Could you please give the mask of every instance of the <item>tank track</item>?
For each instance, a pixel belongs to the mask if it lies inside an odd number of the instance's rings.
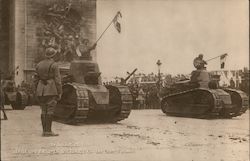
[[[185,117],[206,118],[208,118],[215,114],[222,107],[216,106],[216,102],[220,102],[221,101],[216,95],[214,91],[212,91],[205,89],[195,88],[197,89],[192,89],[174,93],[167,95],[162,99],[161,104],[161,108],[164,113],[168,115],[178,116]],[[176,101],[173,99],[179,99],[187,99],[185,100],[190,102],[184,102],[177,105],[170,101]],[[201,97],[200,99],[194,99],[192,100],[187,97],[191,97],[196,93],[197,96],[207,94],[205,97]],[[209,96],[209,100],[207,99]],[[166,108],[170,107],[170,109]],[[197,100],[198,102],[195,101]]]
[[[71,83],[73,84],[68,84],[64,85],[63,89],[70,89],[70,93],[69,91],[64,91],[65,95],[63,93],[61,101],[59,101],[55,112],[55,117],[58,118],[57,120],[64,123],[72,124],[83,123],[94,122],[98,122],[105,123],[112,122],[112,123],[120,121],[127,118],[129,115],[131,111],[132,103],[132,97],[130,92],[129,91],[128,87],[124,86],[107,86],[108,90],[116,97],[114,98],[113,99],[113,104],[106,105],[109,106],[115,107],[115,110],[108,111],[115,114],[114,116],[108,117],[102,120],[103,121],[98,121],[91,118],[92,115],[96,113],[95,109],[94,111],[95,106],[92,102],[90,105],[91,99],[91,92],[90,92],[83,86],[79,85],[75,83]],[[67,100],[71,100],[68,103]],[[64,115],[64,118],[60,117]]]
[[[223,101],[218,94],[217,95],[216,89],[202,89],[209,91],[213,96],[214,102],[214,106],[212,110],[213,111],[207,111],[207,113],[204,113],[199,116],[194,116],[197,118],[222,118],[230,118],[239,116],[246,112],[249,106],[248,103],[249,100],[246,94],[243,92],[239,90],[231,89],[220,89],[218,90],[223,90],[229,94],[231,96],[232,102],[231,106],[228,108],[223,107],[223,105],[221,106],[217,106],[219,105],[218,103]],[[186,93],[190,92],[194,92],[202,88],[194,88],[196,89],[186,90],[181,92],[177,92],[164,96],[161,103],[161,108],[163,112],[164,113],[169,115],[173,115],[172,114],[168,112],[164,106],[165,103],[169,97],[179,96]],[[235,94],[239,97],[238,98],[240,97],[241,101],[236,106],[236,104],[232,95]],[[185,114],[181,114],[181,115],[185,117]]]
[[[88,91],[84,88],[83,87],[73,83],[63,84],[63,92],[62,97],[60,101],[58,101],[54,114],[54,119],[57,121],[68,124],[74,124],[87,121],[89,110],[89,100]]]
[[[236,117],[241,115],[245,113],[249,107],[249,97],[242,91],[236,89],[226,88],[224,89],[222,90],[224,90],[230,94],[232,100],[233,108],[230,115],[233,117]]]
[[[70,123],[74,124],[78,123],[82,123],[87,121],[89,112],[90,111],[89,104],[89,95],[87,89],[81,86],[76,85],[72,84],[76,91],[77,100],[76,107],[77,108],[74,113],[74,117],[72,119]]]
[[[118,85],[116,86],[112,86],[118,89],[120,94],[120,100],[121,98],[120,102],[121,100],[120,110],[118,114],[112,121],[112,122],[116,122],[126,119],[130,114],[133,103],[132,99],[132,95],[129,90],[127,86]]]

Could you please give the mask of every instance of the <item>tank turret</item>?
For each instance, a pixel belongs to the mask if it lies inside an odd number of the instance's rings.
[[[80,59],[79,60],[75,60],[71,62],[69,73],[73,78],[74,82],[78,83],[89,84],[93,84],[97,85],[98,83],[100,86],[101,82],[101,76],[100,78],[101,72],[100,74],[99,68],[97,63],[91,60],[91,57],[80,57]]]
[[[190,82],[194,83],[198,83],[199,85],[199,87],[208,88],[208,85],[210,81],[210,74],[206,71],[208,70],[196,70],[192,72],[191,75]]]

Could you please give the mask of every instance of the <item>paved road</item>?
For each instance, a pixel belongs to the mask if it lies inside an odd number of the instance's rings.
[[[1,122],[1,149],[2,161],[98,161],[161,161],[169,160],[174,161],[199,161],[203,160],[214,161],[216,160],[221,161],[249,161],[249,111],[242,116],[232,119],[203,120],[198,119],[171,117],[165,115],[159,110],[133,110],[129,118],[116,124],[92,124],[77,126],[67,125],[55,122],[52,128],[61,135],[58,137],[41,137],[40,109],[37,106],[29,107],[22,111],[16,111],[8,110],[7,113],[9,120]]]

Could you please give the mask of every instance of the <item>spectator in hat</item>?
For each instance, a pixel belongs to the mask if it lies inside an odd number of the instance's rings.
[[[80,41],[80,45],[78,47],[77,51],[77,55],[81,57],[87,57],[87,58],[91,57],[91,56],[90,52],[95,49],[97,44],[96,43],[91,46],[89,44],[89,40],[87,39],[83,39]]]

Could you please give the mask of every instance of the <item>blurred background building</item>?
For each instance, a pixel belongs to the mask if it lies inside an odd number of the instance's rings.
[[[94,43],[96,39],[96,0],[19,0],[0,0],[0,64],[0,68],[4,73],[4,77],[11,76],[15,79],[16,83],[19,84],[23,81],[30,82],[35,65],[43,56],[45,45],[51,45],[57,48],[63,54],[65,54],[69,47],[68,48],[70,39],[73,45],[77,45],[80,38],[86,38],[90,40],[90,43]],[[95,61],[95,50],[93,53]]]

